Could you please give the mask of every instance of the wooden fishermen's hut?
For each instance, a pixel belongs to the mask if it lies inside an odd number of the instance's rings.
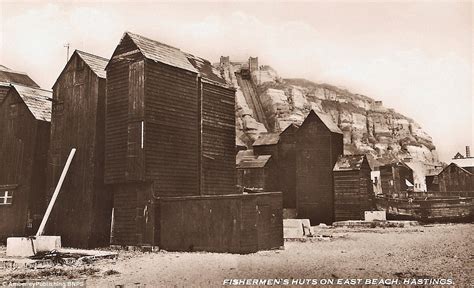
[[[312,224],[317,225],[321,223],[331,224],[334,220],[334,201],[333,176],[333,168],[338,158],[343,152],[343,135],[341,131],[329,115],[311,110],[296,133],[296,205],[298,218],[309,218]]]
[[[279,177],[278,182],[279,186],[277,191],[282,191],[283,195],[283,208],[296,208],[296,133],[299,127],[295,124],[291,124],[280,133],[278,145],[278,167]]]
[[[235,90],[229,87],[208,61],[183,52],[177,48],[126,31],[107,66],[107,80],[105,162],[105,182],[112,189],[114,197],[114,212],[112,244],[123,245],[152,245],[168,250],[195,250],[241,252],[257,251],[263,247],[281,245],[281,193],[268,193],[260,195],[249,195],[237,194],[235,161]],[[269,236],[265,238],[258,238],[258,233]]]
[[[237,184],[239,187],[243,187],[244,191],[252,191],[256,192],[271,191],[277,191],[278,175],[276,164],[273,160],[271,155],[255,155],[257,156],[246,157],[237,162]]]
[[[373,192],[373,187],[371,179],[371,169],[365,155],[340,155],[333,169],[334,185],[334,197],[335,221],[354,220],[363,220],[365,211],[370,210],[373,206],[374,195]]]
[[[11,84],[16,84],[29,87],[36,88],[40,88],[40,86],[29,77],[26,73],[15,71],[4,66],[0,64],[0,104],[6,96]]]
[[[49,234],[61,236],[63,244],[69,247],[93,248],[110,245],[110,227],[112,208],[112,195],[104,184],[105,130],[106,73],[104,69],[108,62],[107,59],[82,51],[76,50],[72,55],[59,76],[53,86],[53,105],[51,129],[49,183],[49,192],[51,196],[58,181],[65,163],[72,148],[77,150],[54,208],[48,227]]]
[[[413,192],[413,170],[402,161],[398,161],[385,165],[379,167],[380,173],[382,192],[383,195],[393,197],[403,197],[408,192]]]
[[[438,174],[439,192],[463,192],[474,191],[474,174],[463,168],[454,163],[452,163],[445,168]]]
[[[46,198],[45,194],[46,188],[46,180],[47,154],[49,143],[51,112],[51,91],[16,84],[12,84],[0,106],[0,221],[0,240],[4,242],[7,237],[16,236],[25,236],[34,235],[38,228],[45,210]]]

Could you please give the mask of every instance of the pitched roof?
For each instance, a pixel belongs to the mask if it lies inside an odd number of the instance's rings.
[[[237,165],[244,159],[250,158],[254,158],[255,156],[253,152],[253,150],[242,150],[238,152],[236,156],[236,163]]]
[[[340,155],[333,169],[333,171],[347,171],[360,170],[365,157],[365,155]]]
[[[448,167],[455,167],[466,173],[470,175],[474,175],[474,174],[453,162],[452,162],[441,171],[440,174],[444,172],[446,170],[450,168]]]
[[[203,78],[222,85],[227,85],[227,82],[221,76],[219,71],[207,60],[193,55],[188,53],[185,53],[186,56],[188,60],[193,66],[200,74],[202,78]]]
[[[470,157],[468,158],[456,159],[452,159],[451,162],[456,164],[457,165],[462,168],[465,168],[474,167],[474,157]]]
[[[280,138],[280,133],[274,133],[269,132],[271,133],[265,133],[260,135],[255,141],[252,145],[253,146],[260,146],[273,145],[277,144]]]
[[[252,157],[244,157],[237,165],[237,169],[243,169],[258,168],[262,168],[266,166],[271,157],[271,155],[258,155],[260,156]]]
[[[342,134],[342,132],[335,122],[333,121],[332,117],[328,114],[316,111],[314,109],[310,110],[315,113],[328,129],[332,132]]]
[[[0,65],[0,82],[3,82],[15,84],[19,84],[32,87],[39,88],[40,86],[30,78],[27,74],[22,72],[14,71],[6,67],[7,66]]]
[[[51,121],[52,99],[52,91],[31,87],[15,84],[10,85],[16,90],[18,94],[24,102],[34,117],[38,120],[50,122]]]
[[[107,64],[110,60],[90,53],[78,50],[74,52],[77,53],[89,67],[99,78],[101,78],[105,79],[106,77],[106,73],[105,68]]]
[[[129,36],[141,52],[145,57],[154,61],[166,64],[172,66],[180,68],[186,70],[197,73],[198,71],[188,60],[185,53],[184,53],[179,49],[159,42],[130,32],[125,32],[124,36],[122,37]]]

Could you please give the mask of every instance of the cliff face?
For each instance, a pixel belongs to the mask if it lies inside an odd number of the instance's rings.
[[[355,94],[331,85],[315,83],[304,79],[282,79],[275,70],[268,66],[261,66],[251,70],[249,78],[255,88],[257,104],[249,103],[249,99],[253,101],[245,89],[241,89],[234,73],[249,68],[246,63],[221,62],[220,67],[222,73],[237,89],[236,117],[237,121],[237,135],[247,139],[248,143],[257,138],[259,134],[269,131],[281,131],[292,123],[301,124],[311,108],[329,114],[344,133],[344,146],[345,154],[352,154],[363,153],[370,154],[381,164],[392,160],[409,158],[429,164],[438,163],[438,157],[432,139],[414,120],[383,106],[381,102],[360,94]],[[266,126],[257,120],[254,109],[259,104],[263,110],[266,118]]]

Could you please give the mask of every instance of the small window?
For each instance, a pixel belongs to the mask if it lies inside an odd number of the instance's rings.
[[[0,205],[11,205],[12,203],[13,195],[12,191],[6,190],[4,191],[0,191]]]
[[[9,115],[11,119],[14,118],[18,117],[18,104],[16,103],[12,103],[14,104],[10,104]]]

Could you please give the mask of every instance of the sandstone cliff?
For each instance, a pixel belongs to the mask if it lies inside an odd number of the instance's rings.
[[[275,132],[284,130],[290,123],[301,124],[311,108],[329,114],[344,133],[344,149],[346,154],[366,153],[372,155],[380,164],[388,162],[394,159],[403,159],[410,158],[415,161],[431,164],[439,162],[435,147],[431,137],[413,120],[389,108],[384,107],[382,103],[364,95],[356,94],[328,84],[321,84],[302,79],[282,79],[276,71],[269,66],[256,66],[246,62],[240,63],[229,62],[227,57],[219,65],[223,76],[237,88],[236,120],[238,136],[250,143],[262,133],[269,131]],[[248,82],[252,84],[256,99],[256,103],[252,103],[252,87],[244,87],[241,79],[235,73],[243,70],[248,71],[250,75]],[[260,105],[265,115],[263,121],[259,121],[256,109]]]

